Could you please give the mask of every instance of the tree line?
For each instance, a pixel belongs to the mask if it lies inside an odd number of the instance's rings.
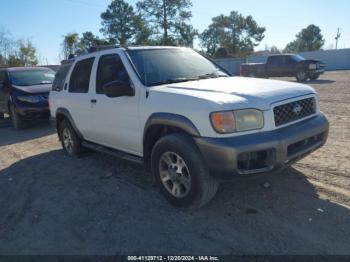
[[[36,49],[30,40],[14,40],[9,33],[3,30],[0,30],[0,66],[30,66],[38,64],[38,60],[36,52]]]
[[[102,38],[88,31],[81,34],[71,32],[63,36],[62,49],[62,55],[65,60],[70,54],[85,53],[93,46],[116,45],[124,46],[129,45],[161,45],[193,47],[194,40],[198,39],[200,49],[199,51],[208,56],[214,58],[241,57],[251,54],[265,37],[266,28],[258,24],[251,15],[245,16],[236,11],[232,11],[227,14],[222,14],[212,18],[210,24],[204,31],[200,32],[190,24],[192,0],[141,0],[133,6],[124,0],[112,0],[105,11],[100,14]],[[5,34],[0,32],[0,65],[34,65],[38,63],[36,49],[30,41],[14,41]],[[323,46],[325,41],[319,27],[315,25],[309,25],[298,33],[295,39],[286,45],[282,51],[273,46],[267,51],[273,53],[310,51],[319,50]]]
[[[70,54],[85,52],[92,46],[97,45],[165,45],[193,47],[194,38],[198,38],[202,53],[213,58],[240,57],[251,54],[265,37],[266,28],[260,25],[254,20],[252,16],[245,16],[236,11],[232,11],[226,15],[222,14],[212,18],[209,26],[201,33],[190,24],[192,2],[189,0],[142,0],[138,2],[133,6],[123,0],[112,0],[107,9],[101,13],[101,27],[100,31],[105,38],[102,39],[96,36],[91,32],[85,32],[80,36],[76,33],[69,33],[64,36],[64,40],[62,44],[65,58]],[[276,53],[287,52],[297,52],[319,50],[324,44],[324,39],[318,26],[310,25],[296,35],[296,39],[288,44],[284,50],[279,50],[274,46],[271,51]]]

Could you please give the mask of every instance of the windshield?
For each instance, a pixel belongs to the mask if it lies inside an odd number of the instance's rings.
[[[299,62],[305,60],[305,58],[299,55],[293,55],[292,58],[294,61]]]
[[[140,76],[143,83],[147,86],[151,86],[169,83],[182,82],[206,78],[223,77],[229,76],[210,61],[192,50],[185,48],[168,48],[166,49],[131,50],[127,51]]]
[[[40,85],[47,84],[52,84],[55,74],[53,70],[47,69],[40,70],[36,69],[37,70],[29,70],[11,71],[10,74],[11,81],[13,85],[22,86]]]

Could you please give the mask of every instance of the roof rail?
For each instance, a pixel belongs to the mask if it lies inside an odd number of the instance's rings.
[[[115,45],[102,45],[100,46],[94,46],[90,47],[88,51],[82,52],[78,52],[74,54],[69,54],[68,58],[61,61],[61,63],[68,62],[70,61],[68,60],[73,60],[77,57],[88,54],[104,50],[119,48],[121,46]]]
[[[119,48],[119,46],[117,45],[102,45],[100,46],[93,46],[89,48],[88,53],[91,53],[104,50]]]

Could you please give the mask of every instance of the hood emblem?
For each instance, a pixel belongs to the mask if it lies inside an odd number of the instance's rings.
[[[295,115],[299,115],[300,114],[302,110],[302,106],[299,105],[301,104],[296,104],[292,110]]]

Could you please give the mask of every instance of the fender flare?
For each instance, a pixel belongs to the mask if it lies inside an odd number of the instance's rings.
[[[149,128],[154,125],[163,125],[168,126],[175,127],[179,128],[187,133],[192,136],[200,136],[200,133],[194,124],[186,117],[181,115],[170,113],[153,113],[148,119],[145,125],[143,138],[145,139],[145,137]]]
[[[151,130],[152,126],[163,126],[174,127],[179,129],[183,131],[189,135],[193,137],[199,137],[200,133],[193,123],[186,117],[181,115],[170,113],[164,113],[160,112],[158,113],[153,113],[148,119],[144,127],[143,140],[143,158],[146,169],[150,170],[150,162],[148,161],[150,156],[152,144],[156,142],[152,137],[148,137],[149,130]]]
[[[57,119],[58,115],[62,115],[68,120],[79,137],[80,139],[84,139],[83,136],[77,127],[69,111],[65,108],[58,108],[56,111],[55,118],[56,116],[56,128],[58,132],[58,124]]]

